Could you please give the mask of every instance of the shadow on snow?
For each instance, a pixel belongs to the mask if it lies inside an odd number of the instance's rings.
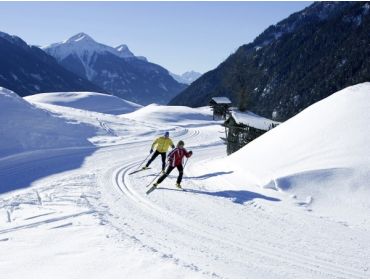
[[[191,177],[185,176],[183,177],[187,179],[200,180],[204,180],[209,178],[225,175],[234,173],[232,172],[234,171],[230,171],[226,172],[218,172],[210,173],[198,176]]]
[[[225,198],[229,199],[233,202],[239,204],[243,204],[246,202],[251,201],[255,199],[262,199],[275,202],[282,201],[279,199],[262,195],[258,193],[247,191],[241,190],[235,191],[237,190],[217,191],[218,192],[205,191],[190,189],[183,189],[187,192],[188,192],[196,194],[207,195],[217,197]],[[177,191],[182,192],[182,190],[166,188],[159,187],[158,190],[166,190]]]
[[[233,171],[229,171],[227,172],[218,172],[210,173],[198,176],[188,177],[190,176],[186,176],[182,177],[185,179],[200,180],[210,179],[208,178],[210,178],[224,175],[233,173]],[[174,169],[170,174],[168,177],[169,178],[175,178],[178,176],[178,172],[177,169]],[[160,175],[160,173],[155,173],[153,174],[144,175],[140,178],[148,177],[152,177]]]
[[[28,187],[34,182],[45,177],[55,174],[79,168],[83,165],[85,158],[93,154],[97,149],[94,147],[87,147],[85,148],[68,148],[60,149],[42,150],[20,154],[0,160],[0,194]]]

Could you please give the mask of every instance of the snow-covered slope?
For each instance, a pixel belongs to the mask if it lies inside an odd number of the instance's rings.
[[[37,94],[30,96],[24,98],[28,101],[34,103],[34,102],[41,103],[57,105],[97,112],[118,115],[132,112],[142,107],[142,106],[132,102],[124,100],[115,96],[105,94],[90,92],[55,92],[51,93],[45,93]]]
[[[293,118],[267,133],[237,152],[226,158],[210,163],[214,167],[227,166],[235,172],[227,178],[242,186],[252,182],[262,187],[286,191],[296,196],[298,202],[327,215],[353,222],[370,223],[370,205],[368,201],[370,194],[370,126],[369,118],[370,106],[370,83],[364,83],[344,89],[321,101],[311,106]]]
[[[349,209],[341,199],[335,201],[353,215],[347,220],[334,215],[322,215],[324,208],[315,207],[317,201],[320,205],[331,205],[329,198],[342,194],[345,180],[365,182],[366,172],[362,165],[368,163],[368,125],[365,118],[369,102],[366,97],[369,84],[352,88],[310,108],[290,121],[275,128],[230,157],[226,158],[226,149],[220,138],[225,135],[221,122],[212,121],[210,108],[171,107],[152,105],[128,114],[118,116],[36,102],[35,106],[74,124],[79,129],[88,124],[102,132],[91,140],[98,147],[94,149],[78,148],[49,150],[25,153],[0,159],[0,266],[1,276],[11,278],[19,277],[82,278],[91,277],[114,278],[364,278],[370,278],[370,223],[359,223],[360,210],[367,214],[365,206]],[[147,160],[153,139],[168,129],[174,142],[184,139],[186,148],[193,151],[193,155],[186,163],[182,184],[184,192],[175,188],[177,173],[175,169],[150,195],[144,194],[161,170],[161,164],[158,158],[150,165],[152,169],[129,175]],[[361,187],[351,191],[346,199],[358,204],[369,196]],[[300,189],[313,190],[318,186],[325,191],[309,205]],[[329,174],[346,174],[344,180],[326,175],[322,170],[328,170]],[[251,122],[260,123],[255,115],[245,114],[245,118]],[[363,200],[351,195],[356,191],[364,195]],[[313,171],[301,177],[295,175],[307,170]],[[365,172],[356,177],[355,173],[361,170]],[[291,197],[291,191],[297,194],[296,198]],[[26,105],[33,110],[41,111],[32,106]],[[330,169],[339,165],[341,169]],[[276,184],[269,181],[274,177]],[[20,98],[19,103],[27,104]],[[349,168],[353,173],[346,173]]]
[[[123,116],[137,120],[155,122],[165,124],[180,125],[192,123],[199,123],[210,122],[212,119],[212,115],[208,107],[196,108],[196,109],[188,107],[182,106],[164,106],[155,104],[151,104],[140,109],[132,113]]]
[[[15,93],[9,90],[0,87],[0,118],[1,122],[0,127],[0,157],[31,150],[50,148],[55,148],[77,146],[89,146],[93,145],[87,139],[96,134],[96,129],[90,126],[68,123],[64,120],[53,115],[49,112],[39,109],[24,100]]]

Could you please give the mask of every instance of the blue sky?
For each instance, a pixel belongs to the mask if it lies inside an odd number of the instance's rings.
[[[115,46],[123,43],[128,45],[134,54],[146,56],[150,61],[161,65],[175,73],[182,73],[188,70],[195,70],[203,73],[216,67],[242,44],[249,43],[267,27],[308,6],[312,2],[0,2],[0,31],[19,36],[28,43],[42,46],[52,43],[62,41],[79,32],[85,32],[97,41],[108,45]]]

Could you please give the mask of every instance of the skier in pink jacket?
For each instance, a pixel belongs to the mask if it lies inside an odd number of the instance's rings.
[[[181,139],[181,141],[179,141],[176,148],[169,153],[168,158],[169,164],[165,173],[158,179],[156,183],[153,184],[154,187],[156,187],[171,173],[173,169],[177,168],[179,172],[178,179],[177,177],[176,187],[181,189],[181,183],[183,175],[183,158],[186,157],[188,158],[192,156],[192,151],[187,151],[184,147],[184,143]]]

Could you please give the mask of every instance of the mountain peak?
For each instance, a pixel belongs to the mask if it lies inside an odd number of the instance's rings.
[[[115,49],[118,53],[120,57],[134,57],[134,55],[129,49],[127,45],[123,44],[120,45],[116,47],[115,48]]]
[[[95,42],[90,36],[85,33],[81,32],[77,34],[66,40],[64,43],[68,43],[85,42]]]
[[[170,73],[170,74],[174,79],[180,83],[187,84],[189,85],[190,84],[199,78],[202,74],[198,72],[191,70],[192,71],[187,71],[181,75],[173,74],[175,73]]]
[[[122,44],[114,48],[104,44],[97,42],[91,37],[85,33],[81,32],[77,34],[62,42],[56,43],[43,47],[43,49],[51,55],[55,57],[59,60],[61,60],[68,56],[72,54],[76,55],[84,59],[90,60],[93,56],[95,54],[110,53],[116,56],[123,58],[135,58],[135,55],[129,50],[128,45]],[[84,61],[88,64],[88,61]]]
[[[120,51],[120,52],[129,50],[128,46],[124,44],[122,44],[114,48],[118,51]]]

